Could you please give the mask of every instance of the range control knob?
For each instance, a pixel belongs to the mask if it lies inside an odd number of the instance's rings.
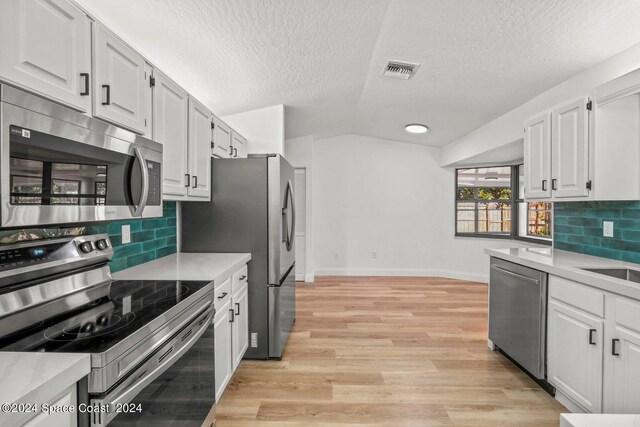
[[[91,242],[90,242],[87,241],[80,244],[79,243],[79,247],[80,251],[86,254],[90,253],[93,249]]]
[[[104,239],[100,239],[95,242],[96,247],[100,250],[104,250],[108,248],[108,244],[106,240]]]

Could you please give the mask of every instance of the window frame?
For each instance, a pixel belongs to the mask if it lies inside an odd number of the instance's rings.
[[[553,242],[553,235],[548,239],[520,235],[518,231],[520,226],[519,209],[520,203],[527,203],[524,199],[519,198],[520,187],[519,180],[519,169],[522,163],[513,165],[492,165],[484,166],[455,168],[454,191],[454,217],[455,237],[483,238],[507,240],[515,240],[551,246]],[[476,168],[497,168],[500,167],[509,167],[511,170],[511,198],[508,200],[511,206],[511,230],[508,234],[491,232],[458,232],[458,188],[458,183],[459,171]],[[477,222],[477,208],[475,221]],[[553,215],[552,217],[552,227],[553,225]],[[474,201],[477,207],[477,201]]]

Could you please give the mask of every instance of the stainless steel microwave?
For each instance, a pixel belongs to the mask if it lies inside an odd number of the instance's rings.
[[[0,85],[0,227],[19,227],[155,217],[162,216],[162,145],[125,130],[9,86]]]

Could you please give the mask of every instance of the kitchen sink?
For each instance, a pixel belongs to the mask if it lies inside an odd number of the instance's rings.
[[[608,276],[637,283],[640,283],[640,270],[636,270],[624,268],[582,268],[582,270],[588,271]]]

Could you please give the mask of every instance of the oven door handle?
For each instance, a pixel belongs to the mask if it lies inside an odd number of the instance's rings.
[[[138,206],[132,209],[132,215],[135,217],[140,217],[146,206],[148,198],[149,190],[149,175],[147,167],[146,160],[141,151],[138,147],[134,147],[134,153],[140,164],[141,173],[142,179],[142,191]]]
[[[213,305],[209,305],[200,315],[194,317],[187,327],[167,341],[167,345],[161,347],[150,357],[148,362],[141,366],[129,375],[137,379],[131,384],[126,381],[111,392],[90,400],[90,405],[109,405],[109,412],[98,412],[90,415],[90,427],[105,427],[116,415],[115,406],[131,402],[139,393],[167,370],[195,344],[211,325],[214,309]],[[189,339],[181,340],[184,336],[183,332],[190,328],[198,328],[197,332],[190,334]],[[159,359],[158,366],[152,367],[155,360]],[[168,347],[174,350],[169,351]]]

